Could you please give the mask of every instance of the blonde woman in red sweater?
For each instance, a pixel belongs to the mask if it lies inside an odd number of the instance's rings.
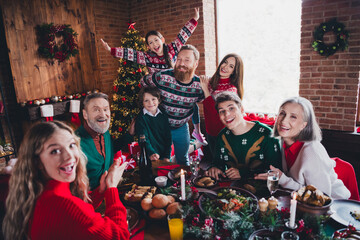
[[[70,127],[58,121],[35,124],[25,136],[19,151],[19,157],[12,174],[9,185],[9,194],[6,201],[6,214],[2,226],[5,239],[129,239],[129,233],[126,218],[126,209],[120,201],[117,186],[121,178],[125,166],[116,161],[101,178],[99,188],[88,195],[89,185],[85,164],[85,155],[81,152],[78,138]],[[105,218],[93,210],[105,199],[106,203]]]
[[[243,62],[240,56],[234,53],[232,53],[225,56],[221,61],[214,75],[210,78],[206,76],[200,76],[201,86],[204,92],[205,98],[203,102],[203,108],[204,112],[205,122],[207,137],[210,149],[212,152],[215,148],[216,136],[219,134],[220,130],[224,128],[224,126],[221,122],[217,111],[215,108],[215,101],[217,94],[225,91],[236,92],[242,100],[244,92],[243,85]],[[213,151],[212,153],[213,157],[214,155]]]

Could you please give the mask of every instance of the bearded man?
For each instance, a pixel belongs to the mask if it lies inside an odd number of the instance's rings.
[[[148,75],[143,78],[141,84],[155,86],[161,91],[162,99],[160,105],[161,109],[167,113],[169,120],[176,159],[176,163],[184,165],[189,165],[188,152],[190,141],[190,136],[188,122],[193,115],[194,105],[204,99],[204,94],[200,85],[200,79],[194,74],[198,64],[200,55],[197,49],[191,45],[184,45],[180,50],[175,64],[175,68],[155,73],[152,75]]]
[[[110,125],[110,108],[107,94],[102,93],[93,93],[88,95],[83,102],[83,113],[84,123],[77,129],[76,133],[80,138],[80,143],[81,149],[86,155],[88,160],[87,165],[87,173],[90,184],[90,189],[93,190],[99,186],[101,177],[104,172],[109,169],[113,162],[114,153],[113,150],[112,140],[108,130]]]

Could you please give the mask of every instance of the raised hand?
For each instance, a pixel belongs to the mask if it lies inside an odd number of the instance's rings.
[[[226,176],[221,170],[215,167],[210,168],[208,171],[207,170],[205,174],[216,179],[217,180],[219,180],[219,174],[221,175],[225,178]]]
[[[197,22],[200,16],[199,12],[199,8],[194,8],[195,11],[193,19],[194,18]]]
[[[125,169],[128,164],[128,162],[123,162],[125,163],[121,164],[120,163],[121,160],[114,160],[114,162],[110,167],[108,171],[108,173],[105,180],[107,189],[108,188],[115,187],[116,188],[122,177],[123,173]]]
[[[240,178],[241,178],[241,176],[238,169],[234,168],[231,168],[225,171],[227,177],[231,179]]]
[[[107,42],[106,42],[102,39],[100,39],[103,46],[106,50],[110,52],[111,50],[111,49]]]
[[[210,77],[204,76],[206,75],[201,75],[200,78],[200,84],[205,96],[206,99],[209,95],[210,97],[209,85]]]
[[[150,160],[154,161],[159,160],[160,157],[159,154],[155,153],[150,156]]]

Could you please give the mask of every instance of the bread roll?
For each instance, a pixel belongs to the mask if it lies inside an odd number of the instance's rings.
[[[165,210],[161,209],[158,209],[154,208],[150,210],[149,213],[149,217],[155,219],[161,219],[165,218],[166,214]]]
[[[141,206],[144,211],[148,211],[152,209],[153,207],[152,203],[152,199],[150,198],[144,198],[141,202]]]
[[[167,195],[168,200],[169,204],[174,203],[175,202],[175,198],[173,196]]]
[[[152,205],[156,208],[163,208],[167,206],[169,202],[168,197],[166,195],[160,194],[158,194],[154,196],[152,200]]]
[[[175,214],[180,208],[180,204],[178,202],[174,202],[174,203],[169,204],[166,210],[166,212],[168,215],[173,214]]]

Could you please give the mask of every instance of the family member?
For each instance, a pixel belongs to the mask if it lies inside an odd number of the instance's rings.
[[[2,228],[6,239],[129,239],[128,225],[126,221],[127,211],[119,199],[119,194],[116,188],[126,165],[115,162],[101,178],[101,183],[98,189],[88,194],[89,189],[85,163],[86,159],[80,149],[79,140],[70,127],[58,121],[35,124],[26,134],[19,150],[18,160],[14,168],[9,185],[9,194],[6,201],[7,209]],[[100,214],[93,211],[105,197],[106,204],[105,217]]]
[[[166,161],[170,161],[171,147],[172,141],[171,136],[171,132],[167,115],[162,112],[158,107],[161,100],[161,91],[155,87],[150,86],[146,87],[142,87],[140,91],[138,96],[140,105],[144,108],[143,109],[136,118],[135,131],[140,140],[140,135],[145,135],[146,141],[146,149],[149,156],[152,161],[162,159]]]
[[[337,178],[337,174],[334,172],[335,162],[328,156],[327,152],[321,143],[321,131],[316,119],[313,107],[310,101],[302,97],[295,97],[286,100],[280,107],[277,119],[274,128],[274,136],[280,136],[282,144],[282,171],[272,166],[269,168],[279,172],[279,185],[286,188],[297,190],[304,186],[311,184],[334,199],[349,199],[350,193],[341,180]],[[266,179],[266,174],[260,174],[255,178],[260,179]]]
[[[199,8],[195,8],[195,13],[193,18],[189,20],[181,30],[174,41],[169,44],[165,44],[165,39],[159,31],[150,31],[146,34],[145,39],[149,51],[145,52],[136,50],[129,48],[123,48],[119,47],[115,48],[111,48],[102,38],[101,41],[105,49],[110,52],[113,56],[135,62],[142,65],[147,66],[150,75],[161,70],[164,70],[172,68],[179,52],[180,48],[184,45],[196,28],[200,16],[199,12]],[[207,143],[200,129],[200,116],[198,106],[194,104],[194,112],[193,119],[194,129],[193,136],[205,145],[208,144]]]
[[[219,132],[216,143],[215,156],[212,167],[206,173],[218,180],[219,176],[226,177],[231,179],[252,177],[252,174],[267,169],[271,165],[280,166],[281,158],[279,143],[277,139],[271,137],[271,129],[268,127],[258,122],[250,122],[243,119],[244,110],[240,98],[237,93],[229,92],[224,92],[217,95],[215,107],[219,114],[221,122],[226,126]]]
[[[205,99],[203,102],[203,108],[207,137],[206,135],[209,145],[210,151],[214,158],[214,153],[216,138],[220,131],[224,128],[224,124],[220,120],[219,115],[215,107],[215,99],[218,94],[225,91],[236,92],[239,96],[241,100],[244,94],[243,83],[243,62],[240,56],[236,54],[232,53],[225,56],[221,61],[214,75],[210,79],[204,75],[200,76],[201,86],[204,92]]]
[[[187,165],[189,164],[188,159],[188,153],[190,140],[190,136],[188,122],[192,116],[194,111],[194,105],[198,102],[202,101],[204,97],[200,84],[200,79],[194,74],[199,62],[200,55],[197,49],[191,45],[184,45],[180,50],[175,64],[175,68],[155,73],[144,77],[141,82],[143,86],[155,86],[161,91],[162,99],[160,105],[167,114],[168,115],[174,149],[177,163]]]
[[[76,134],[80,137],[80,143],[82,151],[84,152],[88,160],[86,167],[91,189],[92,190],[99,186],[101,176],[107,171],[113,162],[114,155],[112,139],[108,130],[110,125],[110,108],[107,94],[102,93],[93,93],[86,96],[83,102],[83,113],[84,123],[76,130]]]

